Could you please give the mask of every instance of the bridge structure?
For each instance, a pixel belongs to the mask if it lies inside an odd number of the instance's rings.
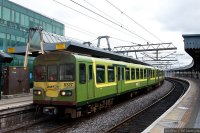
[[[152,44],[148,43],[146,44],[135,44],[128,46],[122,46],[114,47],[113,50],[114,52],[127,55],[130,53],[135,53],[135,58],[138,59],[139,59],[152,65],[159,68],[163,69],[167,69],[171,67],[174,63],[178,61],[176,57],[176,53],[177,47],[176,47],[171,43],[158,43]],[[138,56],[139,54],[144,56],[140,57]]]

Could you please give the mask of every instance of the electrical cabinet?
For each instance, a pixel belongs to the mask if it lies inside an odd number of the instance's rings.
[[[2,74],[3,78],[3,95],[10,95],[24,93],[29,93],[30,91],[30,84],[29,86],[30,79],[29,72],[28,68],[22,67],[17,67],[9,66],[5,66],[7,67],[3,67],[3,76]]]

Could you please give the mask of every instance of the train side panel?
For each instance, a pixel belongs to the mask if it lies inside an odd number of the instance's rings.
[[[86,104],[83,102],[94,98],[95,98],[94,91],[94,81],[93,66],[93,62],[91,58],[84,58],[80,56],[76,56],[76,101],[78,105],[81,104]]]
[[[97,60],[95,60],[94,63],[94,77],[95,93],[95,97],[98,98],[103,98],[101,97],[108,98],[114,96],[117,94],[117,90],[116,75],[116,67],[113,66],[114,61]]]
[[[76,77],[76,82],[77,102],[79,106],[82,105],[94,102],[95,101],[99,101],[99,100],[107,98],[112,97],[115,95],[116,95],[116,82],[115,75],[113,75],[113,81],[109,82],[107,76],[108,78],[108,67],[113,65],[112,64],[111,62],[107,63],[101,61],[96,61],[95,59],[87,60],[84,59],[79,57],[78,59],[77,57],[76,68],[76,72],[77,70]],[[113,70],[115,74],[115,70],[116,71],[114,67],[113,66],[114,69]],[[97,76],[97,73],[101,73],[99,74]]]

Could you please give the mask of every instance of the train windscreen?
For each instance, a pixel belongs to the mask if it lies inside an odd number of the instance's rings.
[[[61,81],[74,81],[75,79],[75,68],[74,64],[70,63],[69,64],[65,64],[59,65],[59,69],[57,65],[48,65],[47,67],[45,66],[36,66],[34,70],[35,72],[34,77],[35,81],[46,81],[46,79],[51,82],[58,81],[58,80]]]
[[[55,65],[49,65],[48,68],[48,81],[57,81],[57,77],[58,73],[57,70],[57,66]]]
[[[36,66],[34,71],[35,71],[34,77],[35,81],[46,81],[46,67],[44,66]]]

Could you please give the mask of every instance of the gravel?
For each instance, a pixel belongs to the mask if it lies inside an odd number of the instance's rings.
[[[163,85],[147,94],[142,96],[143,97],[136,98],[133,100],[112,108],[112,107],[108,110],[102,113],[96,115],[93,117],[92,115],[89,119],[81,121],[77,124],[71,127],[72,128],[68,128],[63,132],[76,133],[100,133],[104,132],[115,125],[124,120],[128,117],[137,112],[143,109],[148,106],[156,100],[158,99],[171,90],[172,86],[173,85],[169,82],[165,80],[163,84]]]

